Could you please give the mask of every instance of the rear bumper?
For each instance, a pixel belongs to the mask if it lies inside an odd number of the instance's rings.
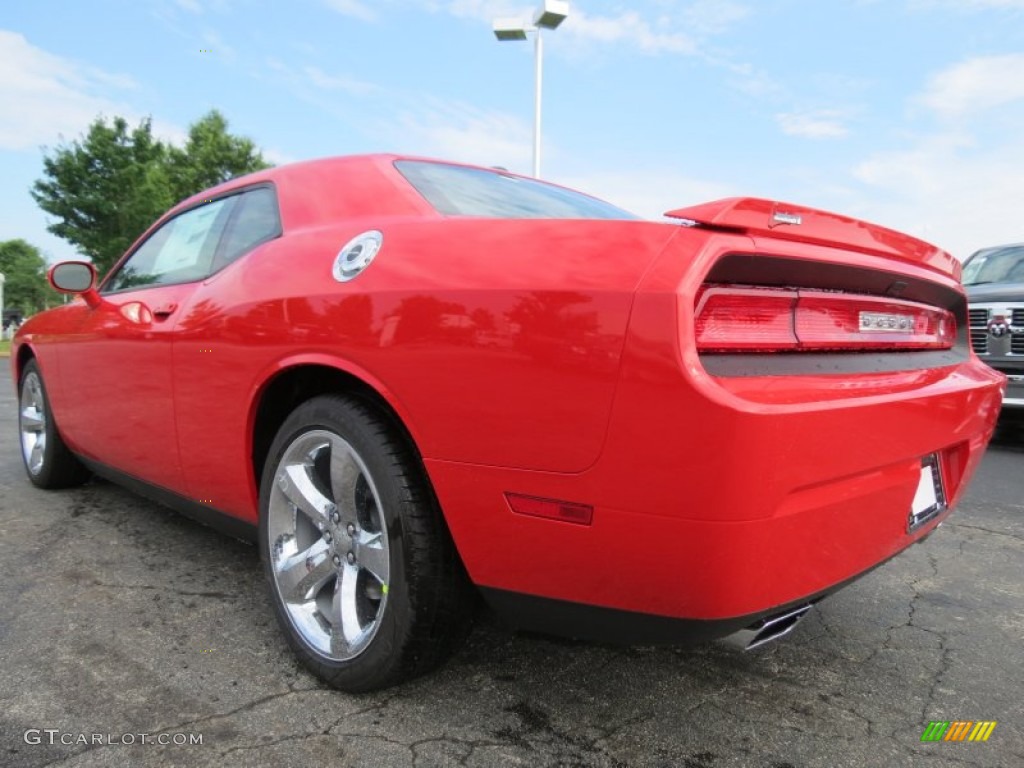
[[[939,454],[948,508],[956,504],[983,454],[999,412],[1002,377],[973,358],[942,371],[906,371],[887,383],[877,377],[803,378],[800,398],[790,397],[782,387],[770,391],[749,378],[735,387],[700,372],[667,382],[652,374],[623,379],[602,458],[586,472],[570,475],[427,460],[427,467],[472,581],[482,587],[554,600],[674,619],[726,622],[709,633],[723,635],[755,618],[830,591],[874,567],[930,533],[949,513],[949,508],[911,533],[907,521],[925,457]],[[516,515],[504,500],[507,492],[593,505],[590,526]],[[841,383],[861,385],[855,396],[835,394]]]
[[[564,636],[588,641],[626,645],[691,645],[721,639],[740,649],[752,649],[787,633],[806,612],[824,598],[882,565],[884,561],[869,569],[818,593],[788,603],[747,615],[720,619],[676,618],[552,599],[486,587],[479,589],[486,603],[509,624],[518,630]],[[765,629],[764,625],[780,621],[787,622],[788,626]]]
[[[911,534],[906,527],[919,472],[919,459],[789,493],[774,515],[756,520],[716,522],[595,505],[592,525],[585,526],[516,515],[504,501],[503,494],[508,487],[551,498],[577,500],[588,497],[566,486],[564,477],[553,483],[483,468],[429,465],[458,546],[473,581],[481,586],[573,603],[681,619],[725,622],[724,627],[709,630],[715,637],[745,626],[760,616],[830,591],[890,558],[928,534],[950,513],[946,511]],[[969,473],[985,445],[980,438],[971,450]],[[452,500],[465,498],[466,510]],[[684,512],[682,498],[675,512]],[[688,484],[677,478],[677,489]]]

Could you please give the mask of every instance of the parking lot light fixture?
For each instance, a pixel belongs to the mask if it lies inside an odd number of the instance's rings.
[[[499,41],[525,41],[527,38],[527,33],[530,29],[530,25],[525,25],[521,20],[517,19],[501,18],[503,19],[496,19],[493,24],[493,30],[496,37]]]
[[[534,21],[535,26],[539,28],[555,30],[567,17],[569,12],[569,3],[565,0],[546,0],[538,10],[535,16]]]
[[[533,177],[540,178],[543,65],[543,30],[555,30],[567,17],[569,12],[569,3],[565,0],[545,0],[536,12],[532,23],[506,18],[496,19],[493,24],[493,31],[498,41],[525,41],[530,33],[534,34],[535,50],[534,128],[533,143]]]

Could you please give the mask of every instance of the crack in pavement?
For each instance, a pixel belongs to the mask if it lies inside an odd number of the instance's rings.
[[[982,526],[967,524],[960,522],[955,523],[950,523],[950,527],[957,528],[962,528],[970,530],[983,532],[991,535],[1007,537],[1019,541],[1024,542],[1024,536],[1004,531],[987,528]]]
[[[147,585],[129,585],[113,583],[106,583],[95,580],[90,582],[91,586],[124,590],[158,591],[188,597],[208,597],[224,599],[238,597],[232,593],[214,591],[190,591],[174,588],[169,586]]]
[[[227,712],[213,714],[174,725],[146,730],[140,728],[138,732],[146,732],[155,738],[162,734],[183,732],[187,729],[200,724],[230,717],[254,709],[263,704],[289,696],[323,689],[322,685],[306,689],[296,689],[289,687],[289,690],[261,697]],[[117,744],[91,745],[84,749],[43,764],[43,768],[57,766],[87,754],[113,747],[121,747]]]
[[[286,736],[272,741],[248,745],[244,744],[232,747],[219,753],[219,757],[222,758],[234,752],[248,751],[264,748],[294,741],[301,741],[319,737],[330,736],[333,729],[338,727],[348,719],[372,712],[382,711],[399,695],[396,693],[389,696],[382,701],[370,706],[344,714],[325,728],[318,731]],[[333,690],[321,685],[307,689],[301,689],[295,692],[308,692],[322,690]]]

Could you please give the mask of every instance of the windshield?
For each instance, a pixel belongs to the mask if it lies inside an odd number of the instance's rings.
[[[420,161],[397,161],[394,166],[439,213],[446,215],[517,219],[522,218],[608,219],[638,219],[634,215],[605,202],[568,189],[498,171]]]
[[[989,283],[1024,283],[1024,245],[1016,245],[982,250],[976,253],[965,263],[963,271],[963,285],[975,285]]]

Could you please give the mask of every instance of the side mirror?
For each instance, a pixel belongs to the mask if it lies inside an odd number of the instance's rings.
[[[48,273],[48,279],[52,287],[59,293],[81,295],[91,309],[98,307],[102,302],[95,288],[96,280],[96,269],[91,263],[80,261],[69,261],[60,263],[52,267]]]

